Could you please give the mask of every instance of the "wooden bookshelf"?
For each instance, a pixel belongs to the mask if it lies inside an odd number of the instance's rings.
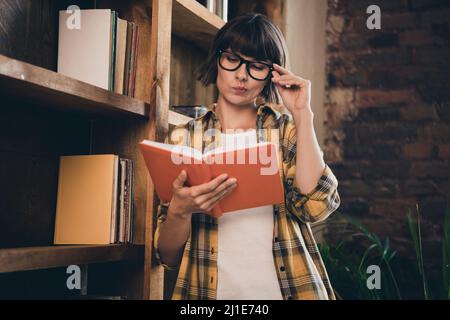
[[[90,281],[106,296],[112,287],[115,293],[134,299],[159,299],[170,295],[171,284],[166,282],[175,274],[165,274],[163,268],[157,265],[154,258],[153,241],[158,200],[137,143],[144,139],[164,142],[171,126],[186,123],[190,118],[169,110],[169,105],[206,105],[214,101],[216,92],[211,88],[202,88],[196,80],[194,70],[205,60],[209,44],[224,22],[194,0],[133,0],[127,1],[99,0],[95,2],[96,9],[109,8],[119,12],[119,17],[137,23],[139,31],[135,98],[114,93],[60,74],[56,72],[58,29],[58,10],[66,10],[67,3],[56,0],[41,0],[25,2],[14,0],[4,7],[1,1],[0,19],[4,27],[0,31],[3,40],[0,44],[0,153],[2,160],[2,176],[0,188],[3,200],[0,204],[0,297],[8,297],[8,292],[14,292],[14,297],[20,296],[20,290],[13,288],[17,280],[23,285],[27,298],[41,298],[40,285],[27,281],[30,271],[37,279],[41,271],[45,271],[46,281],[59,281],[57,270],[68,265],[95,265],[93,275],[107,274],[112,276],[105,282],[99,282],[88,276],[87,291],[89,295]],[[71,154],[99,154],[104,153],[116,154],[135,161],[133,245],[53,246],[53,240],[56,206],[59,156]],[[69,4],[76,4],[82,9],[92,9],[95,3],[85,0],[74,0]]]
[[[114,244],[110,245],[65,245],[38,247],[30,247],[6,249],[0,249],[0,273],[43,269],[59,267],[71,265],[82,265],[94,263],[100,263],[131,260],[143,261],[144,255],[144,246],[140,245],[131,245]]]
[[[209,46],[214,37],[217,32],[225,23],[221,18],[216,15],[211,13],[208,9],[196,1],[188,0],[175,0],[173,4],[173,9],[172,18],[173,22],[172,27],[174,34],[191,42],[206,50]]]
[[[24,62],[15,59],[0,55],[0,94],[3,96],[7,95],[12,97],[48,107],[56,108],[60,111],[68,110],[73,111],[80,111],[89,113],[134,118],[148,118],[150,105],[146,102],[112,92],[63,75],[59,73]]]

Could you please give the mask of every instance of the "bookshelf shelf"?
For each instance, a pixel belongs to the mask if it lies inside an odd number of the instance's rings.
[[[131,118],[148,118],[149,110],[150,105],[142,101],[106,90],[63,75],[56,72],[14,59],[8,57],[4,55],[0,55],[0,94],[4,97],[13,97],[36,103],[61,110],[76,110],[89,113]]]
[[[130,260],[144,260],[144,245],[118,244],[112,244],[110,245],[65,245],[37,247],[12,248],[8,249],[0,249],[0,273],[33,270],[66,266],[71,265],[79,265],[93,263],[99,263]]]
[[[196,1],[192,0],[175,0],[173,4],[172,29],[173,33],[178,36],[189,41],[206,50],[208,48],[216,33],[225,23],[220,17],[208,11],[208,9]]]
[[[26,297],[63,296],[68,293],[58,288],[59,268],[71,265],[100,264],[87,269],[90,275],[111,275],[105,283],[94,277],[87,276],[87,290],[121,294],[132,299],[163,299],[171,290],[170,280],[174,275],[167,273],[156,262],[153,249],[153,237],[157,220],[156,209],[159,202],[138,145],[143,139],[164,142],[173,126],[187,123],[191,118],[171,110],[168,106],[207,105],[217,100],[217,91],[212,85],[204,88],[195,76],[195,70],[205,61],[208,49],[215,35],[225,22],[195,0],[132,0],[128,1],[100,0],[94,2],[75,0],[71,3],[83,9],[110,9],[116,11],[121,19],[135,23],[138,28],[134,98],[112,92],[55,72],[58,60],[59,12],[67,10],[67,2],[54,0],[33,1],[26,5],[19,0],[13,0],[7,10],[0,10],[0,20],[5,27],[0,44],[0,127],[2,131],[0,149],[3,155],[1,189],[8,201],[2,204],[0,219],[0,297]],[[133,203],[133,244],[52,246],[59,174],[58,165],[60,155],[89,154],[116,154],[135,161],[135,173]],[[48,290],[44,293],[39,282],[28,280],[40,277],[43,272],[48,279]]]

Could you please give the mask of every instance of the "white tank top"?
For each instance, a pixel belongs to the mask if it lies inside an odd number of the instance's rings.
[[[224,213],[218,220],[218,275],[217,300],[224,300],[235,299],[240,300],[283,300],[275,267],[272,248],[274,221],[273,205],[258,207]],[[256,129],[239,133],[222,133],[222,147],[227,148],[234,146],[246,146],[256,143]]]

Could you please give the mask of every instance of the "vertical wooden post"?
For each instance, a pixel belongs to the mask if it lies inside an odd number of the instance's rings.
[[[150,78],[152,82],[151,93],[151,109],[150,113],[151,119],[150,131],[154,132],[154,141],[163,142],[168,132],[170,72],[171,41],[172,19],[172,0],[152,0],[152,12],[151,63]],[[146,246],[145,258],[144,287],[144,299],[163,299],[164,281],[164,272],[163,268],[154,264],[152,260],[153,252],[153,235],[156,224],[156,218],[157,198],[154,192],[154,189],[149,180],[147,203],[146,228],[145,242]]]
[[[284,13],[285,13],[285,9],[286,1],[284,0],[266,0],[265,7],[266,13],[269,18],[278,26],[284,35],[286,34],[286,21]]]

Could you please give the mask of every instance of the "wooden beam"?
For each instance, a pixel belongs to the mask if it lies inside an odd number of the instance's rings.
[[[43,68],[2,55],[0,55],[0,95],[19,99],[63,111],[69,110],[85,112],[95,114],[102,114],[120,117],[139,118],[147,118],[148,114],[149,104],[142,101],[106,90],[47,69]]]
[[[172,23],[172,0],[152,0],[152,26],[151,49],[151,67],[150,72],[152,81],[151,98],[151,110],[154,111],[154,116],[151,122],[151,127],[149,139],[156,141],[163,142],[168,134],[170,70],[170,59]],[[164,280],[164,271],[161,267],[156,265],[153,260],[153,236],[156,225],[156,221],[157,197],[150,179],[149,178],[147,192],[146,229],[145,242],[146,246],[144,270],[144,299],[159,300],[163,300]]]
[[[194,43],[205,50],[209,49],[209,47],[216,33],[225,23],[223,20],[216,15],[212,13],[205,7],[196,1],[190,0],[176,0],[173,4],[173,33],[182,38]]]
[[[110,245],[66,245],[35,247],[12,248],[8,249],[0,249],[0,273],[20,271],[35,270],[59,267],[71,265],[80,265],[94,263],[100,263],[143,258],[143,246],[137,245],[112,244]]]

